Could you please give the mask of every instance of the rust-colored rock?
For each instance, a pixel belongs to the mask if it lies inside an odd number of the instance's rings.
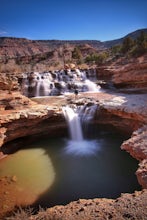
[[[136,172],[137,177],[138,181],[142,187],[147,189],[147,126],[144,126],[133,133],[131,138],[123,143],[121,146],[121,149],[123,149],[127,151],[135,158],[140,161],[138,170]]]
[[[139,167],[136,172],[137,178],[139,183],[143,188],[147,189],[147,159],[142,160],[139,164]]]
[[[109,219],[116,220],[123,220],[128,219],[141,220],[139,219],[145,220],[147,216],[147,208],[146,210],[147,204],[147,190],[144,190],[140,192],[136,192],[132,194],[122,194],[119,198],[115,200],[111,199],[89,199],[87,200],[81,199],[77,201],[71,203],[65,206],[56,206],[52,208],[47,209],[46,211],[42,211],[37,214],[37,215],[29,217],[28,219],[31,220],[43,219],[54,220],[97,220]]]
[[[127,151],[135,158],[140,161],[146,159],[147,157],[147,126],[145,126],[141,128],[134,132],[133,133],[130,139],[126,141],[122,144],[121,149],[125,149]]]
[[[140,59],[133,60],[133,62],[122,66],[122,64],[118,69],[114,70],[113,80],[112,78],[112,80],[114,84],[117,88],[138,88],[147,89],[147,55],[141,58],[143,59],[138,60]]]
[[[61,111],[57,115],[57,112],[59,108],[57,106],[55,109],[51,108],[47,105],[38,104],[23,96],[18,92],[12,93],[12,94],[1,92],[0,99],[0,104],[1,108],[0,113],[0,146],[1,146],[5,143],[16,139],[22,137],[40,134],[57,134],[57,130],[61,130],[58,132],[60,133],[65,130],[61,129],[61,128],[65,127],[64,119],[61,115]]]

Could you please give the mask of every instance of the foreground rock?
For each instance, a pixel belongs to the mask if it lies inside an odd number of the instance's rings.
[[[127,151],[135,158],[140,161],[138,170],[136,172],[137,177],[138,181],[142,187],[147,189],[147,126],[145,126],[141,128],[134,132],[133,133],[130,139],[126,141],[122,144],[121,149],[123,149]]]
[[[25,212],[22,209],[14,214],[11,218],[6,218],[7,220],[9,219],[14,220],[18,219],[33,220],[40,220],[38,219],[47,220],[82,220],[80,219],[87,220],[104,220],[102,219],[123,220],[129,219],[136,220],[146,220],[147,214],[147,199],[146,201],[147,195],[147,190],[143,190],[138,192],[139,191],[137,191],[132,194],[128,194],[128,193],[123,194],[118,198],[114,200],[112,199],[104,199],[106,198],[101,199],[95,198],[97,199],[81,199],[77,201],[72,202],[65,206],[60,205],[55,207],[49,208],[45,211],[41,209],[37,215],[32,215],[32,212],[29,210]]]
[[[59,122],[64,120],[62,118],[58,113],[58,106],[54,109],[46,105],[39,105],[25,97],[16,92],[17,93],[9,94],[1,93],[1,98],[0,102],[1,106],[0,115],[0,146],[7,142],[23,137],[47,133],[54,134],[56,129],[57,131],[64,124]],[[60,116],[60,120],[59,117]]]
[[[115,200],[111,199],[91,199],[87,200],[81,199],[77,201],[71,203],[65,206],[56,206],[52,208],[47,209],[46,212],[41,211],[43,212],[38,213],[38,215],[29,217],[26,219],[33,220],[41,219],[52,220],[95,220],[93,219],[101,220],[105,219],[120,220],[130,219],[137,220],[145,220],[147,216],[147,208],[146,210],[147,204],[147,190],[143,190],[142,192],[136,192],[132,194],[122,194],[122,196]]]

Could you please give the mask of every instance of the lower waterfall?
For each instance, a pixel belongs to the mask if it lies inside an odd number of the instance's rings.
[[[70,139],[68,140],[67,145],[65,149],[67,153],[71,154],[80,155],[88,155],[95,154],[95,153],[98,149],[97,147],[98,145],[95,140],[89,140],[85,139],[83,134],[82,123],[86,122],[85,123],[87,124],[90,120],[92,120],[96,110],[96,106],[94,105],[95,106],[88,107],[88,109],[92,109],[88,111],[86,106],[79,107],[75,109],[68,106],[66,106],[62,107],[62,109],[63,113],[68,125],[70,135]],[[91,113],[91,117],[89,117],[90,115]],[[95,112],[94,110],[95,108]]]
[[[73,110],[73,109],[68,106],[62,108],[64,115],[69,127],[71,140],[76,141],[83,141],[83,137],[81,124],[79,116],[79,114]]]

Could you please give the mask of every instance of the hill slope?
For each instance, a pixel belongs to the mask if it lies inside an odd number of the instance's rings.
[[[2,37],[0,39],[0,72],[19,72],[42,71],[47,71],[50,67],[57,68],[62,68],[64,65],[64,63],[72,63],[72,62],[76,63],[85,62],[85,58],[89,55],[97,53],[105,50],[114,45],[122,43],[122,42],[126,37],[130,37],[135,38],[144,30],[147,34],[147,29],[142,29],[131,33],[120,39],[103,42],[96,40],[55,40],[29,40],[24,38]]]
[[[122,38],[114,40],[102,42],[97,40],[30,40],[23,38],[2,37],[0,39],[0,58],[6,57],[10,57],[10,58],[14,57],[31,56],[37,54],[45,53],[48,52],[60,49],[64,47],[64,48],[68,49],[72,47],[83,46],[88,45],[91,49],[98,50],[102,50],[118,44],[122,43],[125,38],[130,37],[134,39],[138,37],[142,30],[143,31],[147,33],[147,29],[140,29],[129,34]]]
[[[145,29],[140,29],[130,33],[122,38],[117,39],[115,40],[107,41],[103,42],[103,46],[107,48],[114,46],[118,44],[121,44],[125,38],[129,37],[133,39],[135,39],[139,36],[142,31],[146,33],[147,33],[147,28]]]

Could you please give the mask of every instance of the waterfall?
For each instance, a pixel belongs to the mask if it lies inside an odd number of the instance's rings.
[[[36,79],[36,91],[35,96],[48,96],[49,94],[49,90],[50,92],[49,88],[50,82],[47,78],[40,75],[37,75],[35,81]]]
[[[81,108],[80,107],[79,114],[82,122],[83,124],[87,123],[86,124],[93,120],[94,117],[97,109],[97,105],[95,104],[90,104],[92,105],[87,104],[85,105]]]
[[[92,120],[96,110],[96,105],[92,105],[90,106],[86,105],[84,106],[78,107],[75,109],[70,108],[69,106],[63,107],[62,108],[63,113],[65,118],[67,122],[69,127],[70,135],[71,139],[67,141],[66,146],[64,150],[66,154],[70,154],[78,156],[80,156],[95,155],[96,152],[99,148],[99,144],[94,140],[87,140],[83,138],[83,132],[82,125],[82,121],[86,121],[86,125],[87,124]]]
[[[94,72],[89,70],[87,74],[87,72],[82,70],[77,69],[75,70],[60,70],[52,72],[43,72],[41,73],[37,72],[33,72],[25,74],[24,74],[22,82],[22,86],[23,94],[27,94],[30,97],[35,96],[39,96],[60,95],[65,93],[68,92],[74,93],[75,88],[77,88],[79,92],[99,92],[100,90],[100,86],[95,83],[96,79],[95,73]]]
[[[67,121],[69,127],[71,139],[74,141],[83,141],[83,137],[81,125],[80,119],[78,113],[76,112],[71,108],[67,106],[62,108],[64,116],[65,116],[65,118]]]
[[[95,113],[97,109],[97,105],[95,104],[91,104],[90,107],[87,103],[86,105],[78,107],[77,109],[70,108],[69,106],[63,107],[62,108],[63,113],[66,120],[68,124],[70,133],[71,140],[76,141],[82,141],[84,140],[83,135],[83,131],[82,127],[87,127],[89,123],[93,120]]]
[[[100,86],[98,86],[93,82],[88,79],[85,80],[85,85],[87,86],[88,90],[88,91],[95,92],[99,92],[100,88]]]
[[[35,96],[40,96],[41,83],[41,81],[38,81],[36,87],[36,91]]]
[[[86,104],[79,108],[79,116],[81,121],[83,133],[84,138],[90,137],[94,135],[95,132],[94,127],[91,123],[92,122],[94,118],[98,107],[97,108],[97,104],[89,103],[87,104]]]

